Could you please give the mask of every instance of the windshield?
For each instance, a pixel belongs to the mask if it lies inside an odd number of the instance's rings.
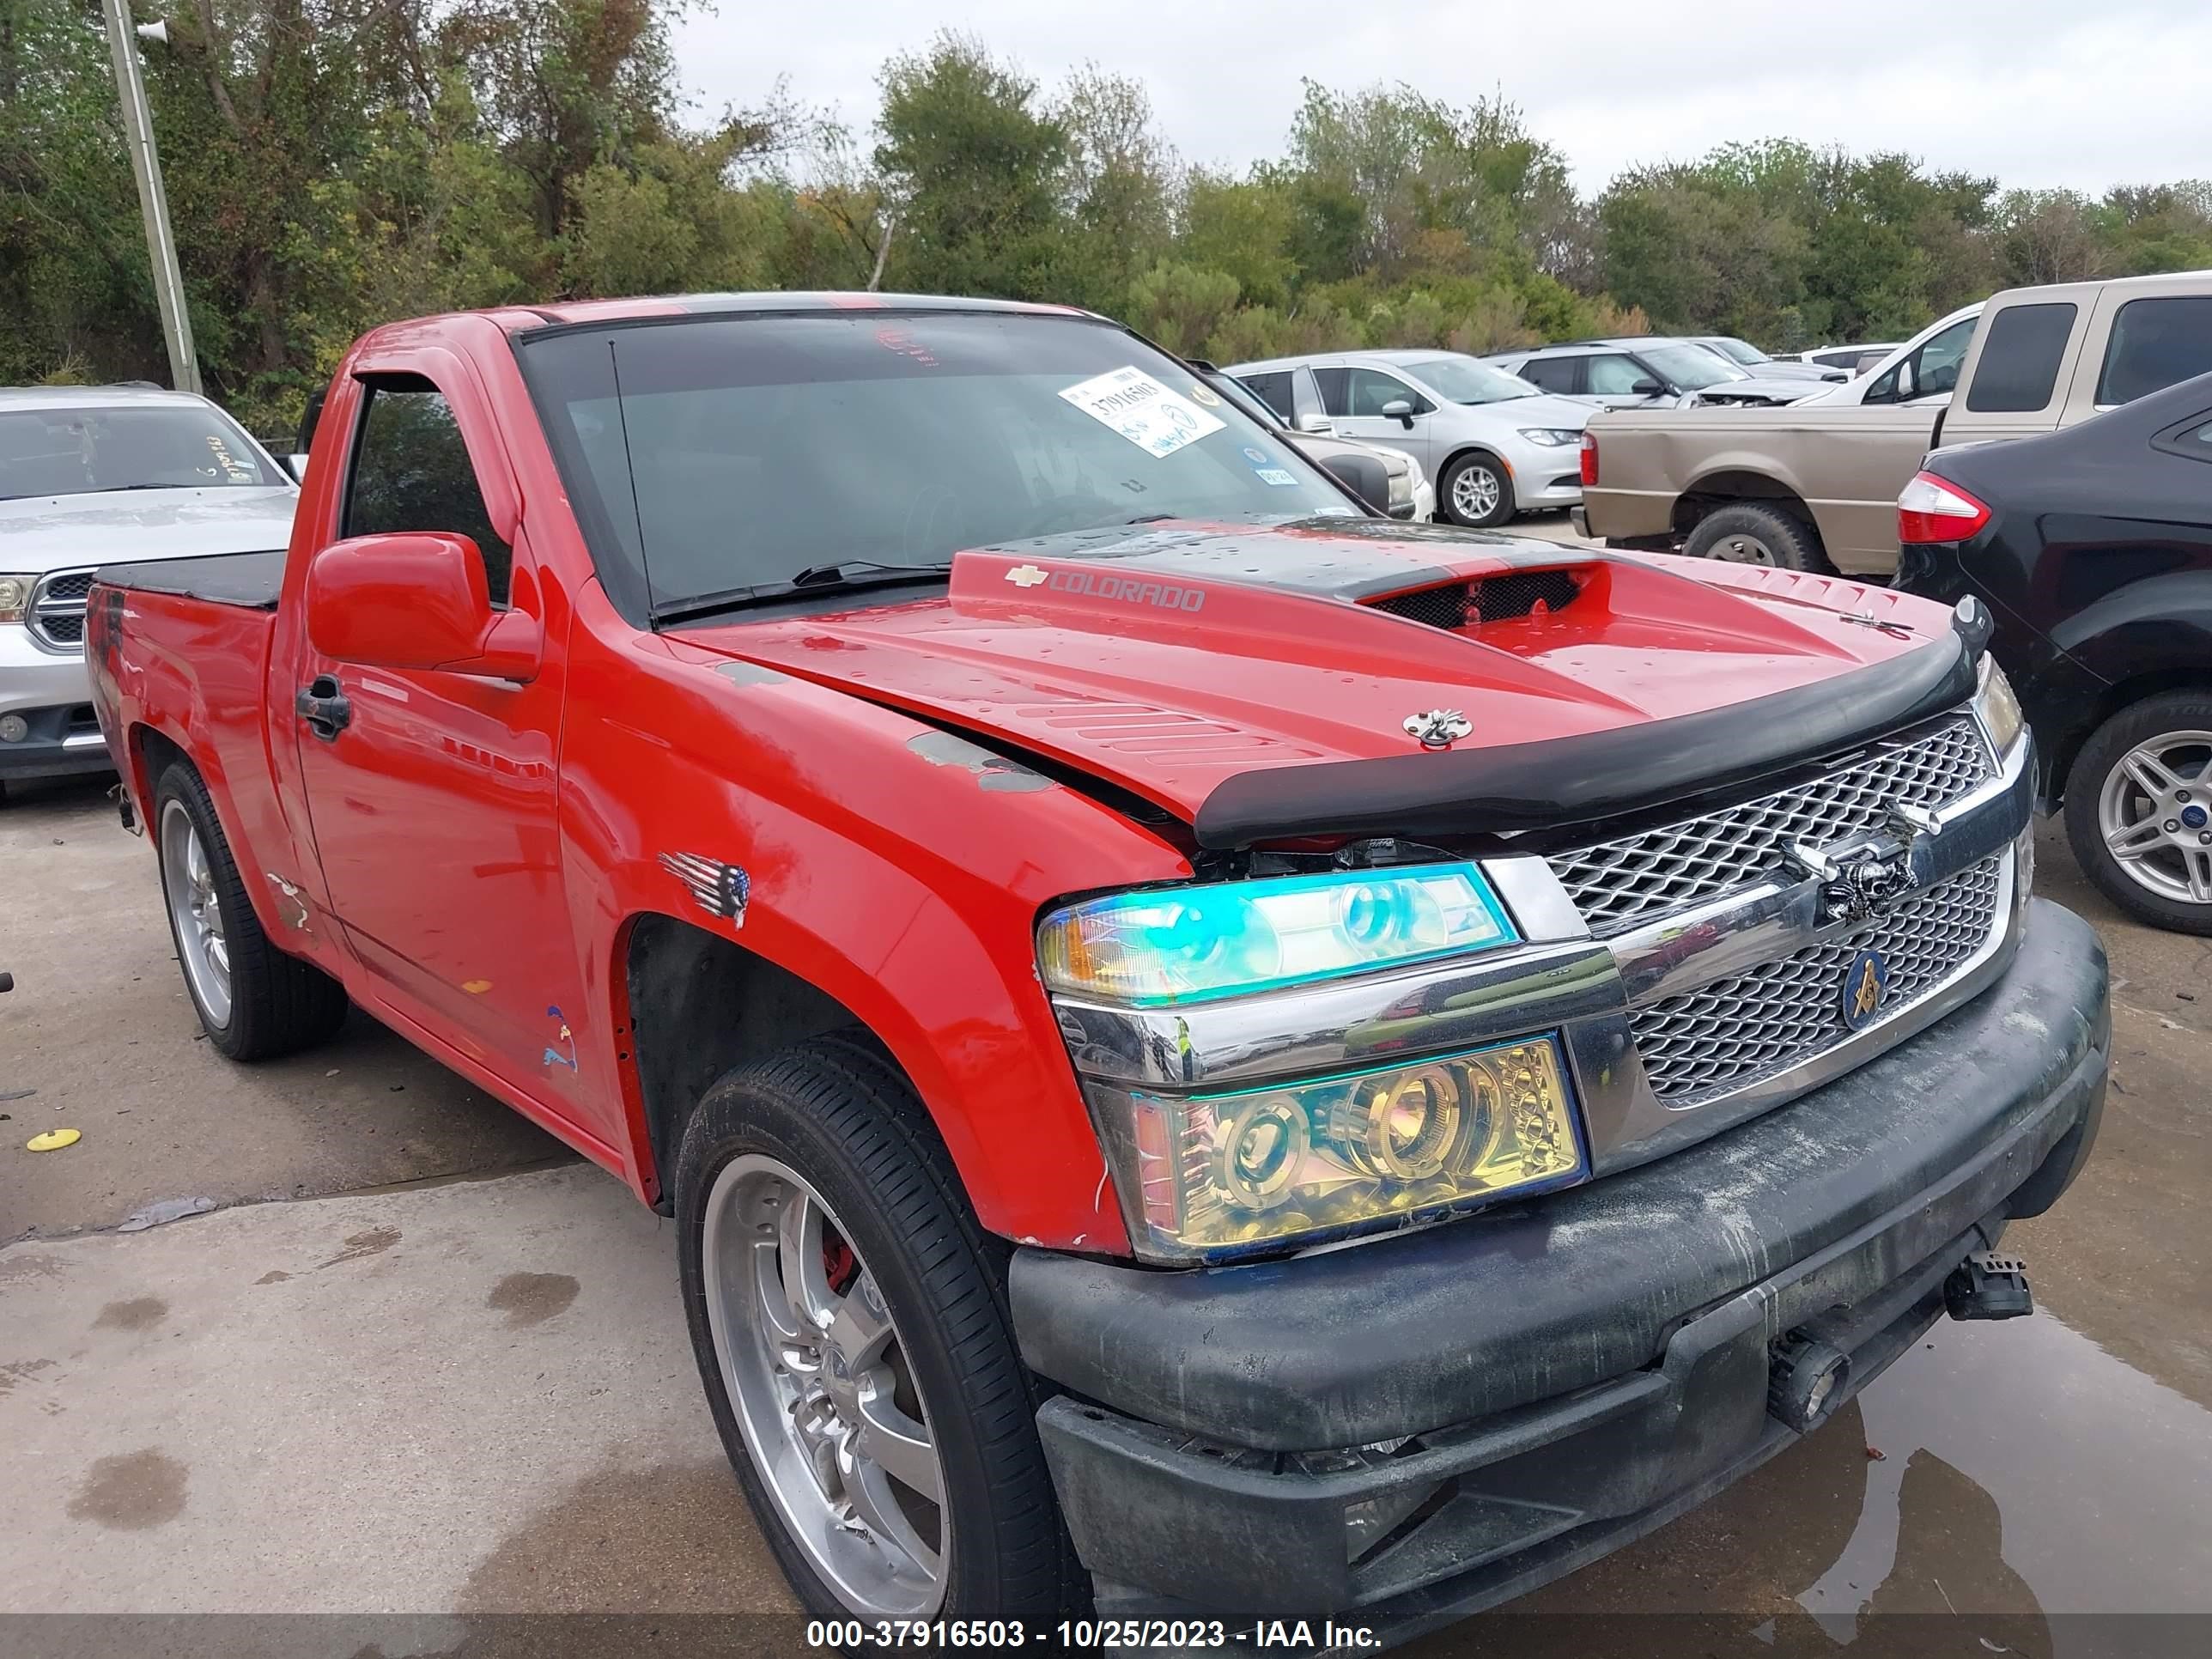
[[[0,410],[0,499],[82,495],[132,489],[270,486],[284,483],[240,429],[217,411],[204,405]]]
[[[1540,395],[1540,388],[1513,374],[1468,358],[1440,358],[1406,365],[1408,370],[1443,398],[1456,404],[1475,405]]]
[[[523,365],[604,579],[663,611],[738,589],[773,586],[827,564],[940,564],[957,550],[1170,518],[1254,522],[1357,512],[1340,489],[1182,366],[1112,325],[1060,315],[871,310],[723,317],[552,333],[519,343]]]
[[[1748,368],[1773,361],[1758,349],[1744,340],[1732,337],[1718,337],[1700,342],[1740,367]]]
[[[1638,354],[1671,383],[1682,390],[1699,390],[1728,381],[1750,378],[1713,351],[1699,346],[1682,343],[1642,348]]]

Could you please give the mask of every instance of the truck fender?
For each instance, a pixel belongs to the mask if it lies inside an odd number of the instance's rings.
[[[1113,871],[1132,884],[1188,877],[1189,866],[1174,848],[1079,790],[902,714],[794,677],[733,665],[727,671],[662,662],[655,694],[667,744],[629,744],[611,721],[574,729],[563,760],[563,825],[572,848],[570,905],[608,1053],[629,1055],[622,1085],[635,1183],[648,1195],[659,1183],[635,1056],[626,978],[629,939],[643,915],[672,915],[725,939],[850,1011],[901,1066],[930,1112],[982,1224],[994,1232],[1068,1249],[1118,1250],[1127,1242],[1099,1145],[1035,966],[1035,927],[1041,909]],[[595,803],[599,779],[620,781]]]

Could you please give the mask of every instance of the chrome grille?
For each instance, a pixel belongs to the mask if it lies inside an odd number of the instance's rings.
[[[1686,1108],[1816,1057],[1850,1036],[1841,1010],[1845,971],[1861,949],[1880,951],[1889,970],[1885,1012],[1899,1011],[1941,985],[1985,946],[1996,921],[2001,888],[1999,855],[1899,904],[1889,915],[1849,939],[1826,943],[1631,1013],[1632,1030],[1653,1093],[1668,1107]]]
[[[1666,910],[1716,895],[1753,878],[1775,864],[1790,842],[1829,842],[1881,830],[1893,803],[1931,807],[1948,802],[1991,774],[1987,748],[1969,716],[1951,718],[1914,740],[1889,747],[1795,787],[1708,815],[1553,857],[1552,867],[1595,935],[1603,937]]]
[[[82,648],[87,596],[93,581],[94,572],[86,569],[49,573],[34,588],[31,601],[27,625],[36,641],[55,651],[75,653]]]

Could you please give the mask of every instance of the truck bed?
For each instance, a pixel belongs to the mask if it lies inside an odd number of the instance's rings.
[[[95,574],[95,580],[105,585],[141,592],[172,595],[246,609],[272,611],[276,609],[287,556],[283,550],[103,566]]]

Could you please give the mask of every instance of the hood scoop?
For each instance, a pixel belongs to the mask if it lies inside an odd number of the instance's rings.
[[[1366,601],[1370,608],[1447,630],[1463,631],[1473,627],[1557,612],[1569,607],[1580,595],[1589,574],[1556,568],[1509,572],[1390,594]]]

